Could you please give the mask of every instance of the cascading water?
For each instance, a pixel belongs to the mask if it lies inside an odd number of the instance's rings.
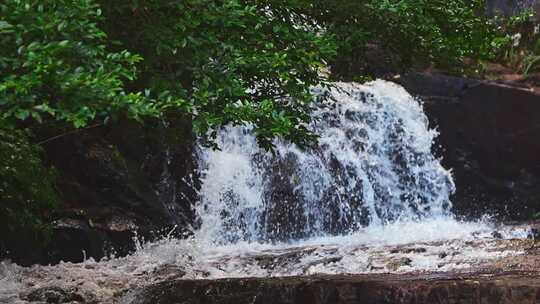
[[[255,138],[247,127],[227,127],[220,132],[217,142],[222,150],[200,149],[202,183],[201,202],[197,210],[202,222],[200,234],[218,243],[226,243],[240,241],[286,241],[324,235],[348,234],[368,225],[380,225],[392,222],[449,216],[449,197],[454,190],[454,185],[450,174],[431,153],[431,147],[437,132],[428,128],[428,121],[419,102],[398,85],[379,80],[365,85],[338,83],[330,90],[315,89],[315,94],[331,96],[318,104],[310,129],[319,136],[319,143],[312,149],[303,150],[288,142],[276,141],[276,154],[266,153],[258,147]]]
[[[315,93],[330,95],[330,99],[319,102],[311,128],[319,137],[319,142],[313,149],[303,150],[289,143],[277,141],[275,155],[260,150],[249,128],[227,127],[218,136],[219,151],[203,148],[199,149],[201,183],[200,198],[196,211],[201,224],[191,237],[183,240],[168,238],[152,243],[140,244],[136,253],[123,258],[113,258],[97,262],[91,259],[79,264],[64,263],[54,266],[35,266],[27,268],[0,261],[0,303],[27,303],[27,292],[45,292],[50,288],[51,295],[76,293],[78,298],[87,298],[89,303],[131,303],[140,296],[137,292],[149,284],[180,278],[187,279],[247,277],[297,276],[323,274],[348,274],[421,271],[466,271],[483,268],[496,272],[509,265],[516,265],[514,258],[532,246],[526,239],[528,227],[496,227],[486,222],[458,222],[451,214],[449,197],[454,190],[451,175],[430,152],[436,132],[429,129],[421,104],[400,87],[386,81],[376,81],[365,85],[338,83],[330,91],[320,90]],[[526,257],[522,261],[523,269],[529,267]]]

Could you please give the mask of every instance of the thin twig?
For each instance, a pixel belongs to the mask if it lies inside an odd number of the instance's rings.
[[[98,127],[103,126],[103,123],[98,123],[100,124],[95,124],[84,128],[72,130],[72,131],[54,136],[44,140],[37,143],[37,145],[42,145],[46,143],[50,142],[59,138],[73,134],[90,129]]]

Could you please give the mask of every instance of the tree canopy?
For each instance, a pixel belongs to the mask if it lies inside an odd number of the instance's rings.
[[[410,66],[419,61],[425,61],[453,66],[466,58],[476,58],[485,54],[490,46],[489,23],[478,12],[484,1],[369,0],[364,1],[274,0],[230,0],[140,1],[136,0],[100,1],[88,0],[64,1],[7,0],[0,4],[0,104],[2,119],[27,127],[37,127],[41,124],[65,124],[80,128],[96,122],[103,123],[122,117],[135,118],[158,117],[171,112],[187,114],[198,134],[213,136],[220,126],[228,124],[251,124],[262,146],[269,148],[274,137],[282,137],[303,145],[313,138],[306,129],[312,100],[309,87],[325,83],[327,74],[321,72],[329,63],[361,61],[367,47],[374,43],[398,55],[402,66]]]
[[[375,73],[366,58],[369,49],[376,46],[378,51],[393,57],[394,68],[403,70],[420,65],[434,65],[449,72],[462,73],[465,61],[470,65],[481,59],[489,59],[495,55],[502,43],[493,20],[484,15],[486,5],[484,0],[368,0],[359,1],[315,0],[311,11],[315,18],[321,22],[335,38],[338,56],[331,59],[338,72],[346,74],[351,72],[349,67],[355,64],[361,67],[355,71],[369,75]]]

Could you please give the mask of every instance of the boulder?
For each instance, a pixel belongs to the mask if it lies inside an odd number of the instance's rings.
[[[504,219],[520,220],[529,219],[540,210],[540,139],[540,95],[523,87],[440,75],[412,73],[400,78],[399,82],[411,93],[418,96],[424,100],[424,108],[429,118],[431,127],[436,128],[440,133],[435,151],[442,159],[444,167],[452,169],[457,190],[452,199],[456,213],[468,217],[479,217],[485,214],[492,214]]]
[[[283,278],[262,278],[211,280],[172,280],[149,286],[138,293],[129,304],[192,303],[223,304],[227,303],[286,304],[306,303],[315,304],[332,304],[351,303],[374,304],[394,303],[407,304],[428,304],[439,303],[443,304],[460,303],[479,304],[488,303],[492,304],[513,303],[537,303],[540,298],[540,278],[536,275],[525,274],[501,275],[390,275],[322,276]]]
[[[31,303],[51,303],[58,304],[62,303],[93,304],[97,304],[98,302],[93,294],[89,294],[72,288],[64,288],[53,286],[49,287],[39,288],[29,293],[25,298]]]
[[[109,255],[122,256],[135,250],[134,238],[138,237],[147,240],[157,237],[174,229],[173,235],[182,236],[189,232],[188,227],[195,225],[192,206],[196,200],[197,177],[193,176],[196,166],[193,149],[194,141],[189,122],[176,117],[166,126],[153,120],[144,124],[124,121],[111,125],[91,128],[44,141],[43,146],[46,153],[46,162],[57,170],[57,187],[61,200],[61,208],[54,216],[52,236],[48,246],[41,252],[18,256],[8,256],[12,260],[25,265],[36,263],[48,264],[62,261],[79,262],[91,257],[97,260]],[[55,131],[47,130],[48,134],[39,136],[49,138]]]

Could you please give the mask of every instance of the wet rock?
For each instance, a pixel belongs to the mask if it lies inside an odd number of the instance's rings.
[[[443,259],[447,257],[449,255],[445,252],[440,252],[442,253],[439,253],[438,257],[441,259]]]
[[[185,269],[182,267],[175,265],[164,265],[159,267],[152,271],[152,276],[155,278],[159,278],[161,279],[166,278],[170,279],[175,278],[182,278],[186,273]]]
[[[279,258],[278,258],[274,256],[266,255],[262,255],[264,256],[257,256],[255,259],[256,263],[263,269],[271,269],[275,268],[276,264],[279,262]]]
[[[503,237],[503,236],[500,232],[496,231],[493,231],[491,234],[492,237],[496,239],[502,239]]]
[[[56,287],[45,287],[39,288],[30,292],[26,297],[29,302],[50,303],[72,303],[91,304],[98,303],[94,295],[86,294],[79,293],[76,289],[65,289],[60,287]]]
[[[426,248],[420,247],[414,247],[410,248],[396,248],[391,250],[390,253],[394,254],[399,253],[407,254],[414,253],[424,253],[427,251]]]
[[[150,120],[144,124],[121,121],[115,124],[88,129],[73,136],[68,135],[46,142],[43,147],[45,151],[47,163],[58,171],[57,187],[61,201],[61,208],[54,216],[52,236],[48,247],[37,253],[6,257],[25,265],[36,263],[48,264],[62,261],[81,262],[85,257],[99,259],[110,254],[121,257],[135,250],[134,235],[149,240],[159,236],[163,230],[166,234],[176,225],[175,236],[183,236],[191,225],[197,227],[192,207],[196,200],[197,176],[193,175],[196,165],[193,155],[193,137],[189,119],[171,117],[168,126]],[[49,138],[53,135],[58,135],[59,130],[44,130],[36,137]]]
[[[96,231],[92,229],[86,220],[69,218],[63,218],[54,222],[53,231],[53,238],[49,244],[49,248],[46,259],[54,263],[61,260],[78,262],[82,261],[88,257],[98,255],[101,249],[99,248],[102,244],[102,236]]]
[[[393,260],[386,264],[386,268],[389,270],[393,271],[397,271],[400,267],[409,266],[411,265],[412,261],[410,258],[404,257],[396,260]]]
[[[370,264],[369,266],[369,270],[372,271],[376,271],[383,270],[386,268],[382,266],[378,266]]]
[[[307,220],[301,204],[292,202],[302,202],[303,197],[297,189],[299,179],[298,172],[294,169],[298,167],[298,160],[296,155],[292,153],[288,153],[284,157],[273,160],[273,166],[267,171],[267,177],[271,186],[266,189],[264,197],[269,197],[268,202],[266,203],[263,222],[270,224],[265,225],[265,234],[267,239],[271,241],[285,241],[293,239],[300,239],[306,236],[306,232],[304,228]],[[238,223],[232,223],[234,226]]]
[[[540,240],[540,222],[536,222],[531,224],[529,232],[527,237],[530,239],[536,240]]]
[[[129,231],[136,231],[138,228],[136,224],[135,223],[134,219],[125,216],[119,215],[115,215],[107,222],[104,228],[109,230],[112,231],[122,232]]]
[[[511,275],[474,276],[445,274],[445,275],[371,275],[345,276],[323,276],[280,278],[209,280],[201,281],[181,280],[162,282],[141,290],[128,304],[192,303],[223,304],[227,303],[244,304],[250,303],[265,304],[301,304],[305,303],[322,304],[340,304],[351,303],[374,304],[401,304],[468,303],[473,304],[536,303],[540,292],[540,277],[536,275],[519,274]]]
[[[493,214],[504,220],[529,220],[532,215],[540,212],[540,164],[539,160],[540,150],[540,95],[521,87],[436,74],[412,73],[399,78],[399,82],[412,94],[420,96],[424,101],[424,108],[430,121],[430,126],[437,129],[440,134],[437,140],[436,154],[442,157],[443,167],[452,168],[457,191],[452,198],[454,211],[461,216],[472,218],[478,218],[485,214]]]
[[[540,230],[537,228],[532,228],[528,236],[528,238],[536,240],[539,240],[540,238]]]
[[[293,264],[298,263],[301,258],[305,255],[310,253],[314,251],[314,249],[307,249],[300,248],[300,249],[285,253],[277,255],[272,254],[264,255],[259,255],[254,257],[254,261],[263,269],[267,269],[271,270],[276,268],[283,267],[288,264]]]
[[[324,258],[319,260],[313,261],[307,264],[304,268],[304,274],[308,274],[311,267],[318,265],[325,265],[333,263],[336,263],[341,261],[343,257],[339,256],[335,256],[337,257],[332,257]]]

